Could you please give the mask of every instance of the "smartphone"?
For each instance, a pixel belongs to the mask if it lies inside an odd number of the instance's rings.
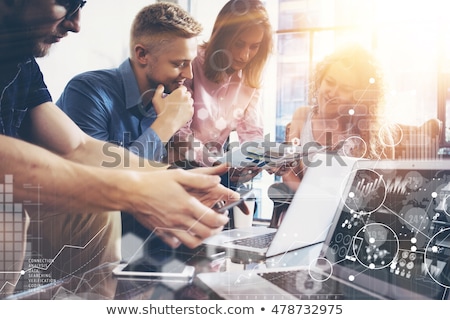
[[[226,213],[227,211],[228,210],[240,204],[246,200],[253,198],[254,198],[254,195],[253,190],[247,190],[244,192],[240,193],[240,199],[227,203],[223,206],[215,210],[218,211],[220,213]]]
[[[114,268],[112,272],[114,276],[124,279],[131,279],[152,281],[173,282],[190,283],[194,277],[195,273],[195,268],[192,266],[186,265],[175,259],[161,266],[153,264],[149,259],[142,258],[132,262],[119,264],[118,266]]]

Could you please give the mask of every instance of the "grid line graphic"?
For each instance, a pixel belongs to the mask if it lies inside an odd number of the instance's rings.
[[[13,197],[13,175],[4,175],[4,184],[0,184],[0,287],[9,282],[11,286],[14,286],[17,278],[18,278],[17,274],[20,270],[23,257],[23,244],[24,235],[23,212],[23,203],[15,203]]]

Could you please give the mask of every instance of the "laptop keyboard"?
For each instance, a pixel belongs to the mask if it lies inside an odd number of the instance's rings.
[[[322,276],[319,274],[313,274],[314,278],[312,278],[310,272],[307,270],[296,270],[292,271],[273,272],[265,273],[259,273],[260,276],[268,281],[293,295],[299,299],[306,300],[332,300],[343,299],[342,295],[337,293],[337,282],[329,280],[325,281],[321,281]]]
[[[236,240],[232,241],[233,244],[257,248],[267,248],[270,244],[275,236],[275,232],[268,234],[264,234]]]

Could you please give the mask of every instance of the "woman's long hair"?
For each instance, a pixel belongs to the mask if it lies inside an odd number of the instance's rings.
[[[231,64],[231,55],[229,51],[233,43],[242,32],[257,27],[262,27],[264,31],[263,39],[256,55],[243,69],[243,77],[246,85],[255,88],[259,88],[261,84],[261,80],[264,67],[272,48],[273,43],[272,38],[272,31],[267,12],[263,4],[258,0],[231,0],[222,8],[217,17],[209,40],[202,45],[205,50],[205,59],[204,72],[206,77],[211,81],[216,83],[220,83],[225,79],[227,70]]]

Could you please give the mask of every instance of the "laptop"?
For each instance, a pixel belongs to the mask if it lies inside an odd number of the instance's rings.
[[[323,241],[332,222],[337,206],[341,199],[343,189],[354,164],[357,158],[339,156],[331,153],[317,153],[310,158],[302,182],[296,192],[278,228],[271,228],[263,226],[254,226],[246,228],[226,230],[215,236],[205,239],[203,244],[210,255],[221,251],[234,261],[242,262],[263,260],[267,257],[271,257]]]
[[[410,161],[384,161],[358,161],[355,165],[344,192],[345,196],[339,205],[332,225],[322,246],[318,257],[312,259],[307,265],[284,268],[275,267],[262,270],[257,269],[237,272],[211,273],[198,274],[196,281],[206,286],[220,297],[227,299],[432,299],[436,300],[449,299],[450,277],[450,160]]]

